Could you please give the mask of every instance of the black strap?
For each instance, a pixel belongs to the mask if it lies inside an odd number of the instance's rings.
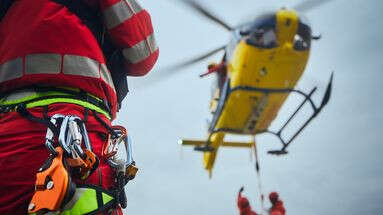
[[[12,4],[13,2],[13,0],[1,0],[0,3],[0,22],[5,15]]]
[[[97,121],[105,127],[112,136],[112,138],[117,137],[118,137],[118,134],[105,122],[99,117],[97,112],[94,110],[92,110],[92,112]]]
[[[101,43],[102,36],[104,31],[103,26],[101,22],[101,15],[100,13],[89,6],[81,0],[51,0],[51,1],[64,6],[71,12],[81,19],[86,26],[90,29],[97,40]]]
[[[49,109],[48,105],[46,106],[41,107],[43,108],[43,118],[49,120],[49,118],[48,113]]]
[[[99,190],[96,190],[96,195],[98,208],[99,208],[103,207],[104,203],[103,205],[102,191],[101,193]]]
[[[107,211],[108,209],[117,207],[118,203],[116,200],[116,191],[112,190],[113,191],[103,189],[101,186],[99,186],[88,184],[80,184],[82,185],[77,185],[78,188],[87,188],[95,190],[96,192],[97,201],[98,205],[98,209],[89,213],[85,214],[88,215],[93,215],[98,214],[98,213]],[[105,193],[113,197],[115,199],[105,204],[103,204],[102,193]]]
[[[84,113],[84,118],[83,122],[86,123],[87,123],[89,114],[89,109],[86,107],[85,106]]]
[[[25,104],[23,103],[22,103],[18,105],[16,111],[21,115],[25,117],[29,120],[35,122],[46,125],[48,127],[51,129],[55,136],[58,136],[59,134],[57,127],[48,119],[42,118],[37,117],[31,114],[27,109]]]
[[[111,74],[114,86],[116,91],[118,103],[118,109],[120,109],[123,100],[127,95],[128,91],[129,93],[127,78],[126,69],[125,69],[123,56],[121,51],[119,50],[108,59],[108,64],[111,69],[112,73]]]

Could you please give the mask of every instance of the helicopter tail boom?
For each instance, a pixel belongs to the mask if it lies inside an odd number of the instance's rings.
[[[222,147],[226,147],[243,148],[249,148],[253,147],[254,142],[230,142],[224,141],[226,142],[222,142],[220,146]],[[179,141],[179,144],[183,146],[202,146],[206,145],[207,141],[196,140],[192,140],[184,139]]]

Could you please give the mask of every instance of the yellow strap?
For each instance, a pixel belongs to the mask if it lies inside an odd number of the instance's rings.
[[[66,98],[55,98],[51,99],[45,99],[27,104],[26,107],[26,108],[30,108],[42,106],[45,106],[56,103],[65,103],[76,104],[86,108],[89,108],[90,110],[94,110],[104,115],[110,120],[111,118],[109,114],[108,113],[97,106],[87,102],[81,100]]]
[[[79,105],[83,107],[88,108],[104,115],[110,120],[111,120],[111,118],[110,114],[99,107],[95,105],[88,102],[76,99],[68,98],[50,98],[48,99],[44,99],[29,103],[25,106],[28,108],[32,108],[41,106],[45,106],[56,103],[67,103]],[[31,95],[25,96],[19,99],[9,100],[4,99],[4,98],[0,100],[0,105],[11,105],[18,104],[20,103],[29,101],[33,99],[36,99],[49,96],[63,96],[72,95],[66,93],[51,91],[53,92],[33,92],[33,95]],[[92,97],[101,102],[102,102],[102,100],[90,94],[86,94]]]
[[[98,204],[97,195],[97,190],[93,188],[83,188],[79,187],[81,188],[76,188],[76,191],[74,195],[70,201],[65,205],[61,211],[50,212],[49,214],[60,215],[80,215],[87,214],[93,212],[94,212],[100,209]],[[104,207],[105,206],[110,203],[115,200],[110,194],[103,192],[101,192],[102,203]],[[27,215],[38,215],[35,213],[30,213]]]

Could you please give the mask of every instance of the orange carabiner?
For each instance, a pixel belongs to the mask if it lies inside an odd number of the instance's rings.
[[[119,134],[119,137],[114,137],[116,138],[112,139],[110,134],[109,134],[107,143],[103,145],[102,150],[102,158],[106,160],[116,155],[118,149],[116,146],[116,145],[120,139],[122,139],[126,137],[127,133],[126,129],[123,126],[115,125],[111,127],[111,128]]]

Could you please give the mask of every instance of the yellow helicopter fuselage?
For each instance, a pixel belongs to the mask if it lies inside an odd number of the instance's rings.
[[[245,26],[239,31],[235,31],[233,37],[233,43],[227,46],[223,65],[226,73],[218,73],[219,80],[224,80],[224,84],[219,86],[218,90],[212,100],[211,110],[214,115],[208,134],[208,139],[204,141],[194,140],[182,140],[179,144],[195,146],[195,150],[204,152],[204,166],[211,174],[219,147],[254,147],[254,140],[250,142],[229,142],[224,140],[226,134],[255,135],[265,132],[273,133],[281,139],[283,146],[282,150],[269,153],[286,153],[286,147],[319,112],[328,101],[331,91],[331,78],[323,100],[321,106],[316,107],[310,98],[315,89],[308,95],[294,88],[305,69],[309,57],[311,40],[311,28],[300,19],[295,11],[282,9],[273,14],[262,17]],[[289,141],[282,140],[280,133],[288,122],[302,106],[302,104],[285,124],[278,133],[274,133],[268,130],[270,125],[277,115],[290,92],[297,92],[305,96],[304,102],[309,101],[314,109],[314,113]]]
[[[265,92],[248,90],[249,89],[272,89],[293,88],[303,73],[309,56],[309,49],[305,50],[295,50],[293,46],[294,37],[297,31],[298,25],[298,18],[294,11],[290,11],[282,10],[276,13],[277,46],[274,48],[261,48],[250,45],[243,40],[240,41],[235,48],[232,56],[227,63],[227,68],[230,82],[229,89],[230,93],[228,94],[224,105],[209,140],[211,145],[215,150],[211,152],[204,152],[204,168],[210,171],[213,167],[218,147],[224,143],[224,139],[225,133],[231,133],[255,135],[267,129],[276,116],[289,93],[269,93]]]

